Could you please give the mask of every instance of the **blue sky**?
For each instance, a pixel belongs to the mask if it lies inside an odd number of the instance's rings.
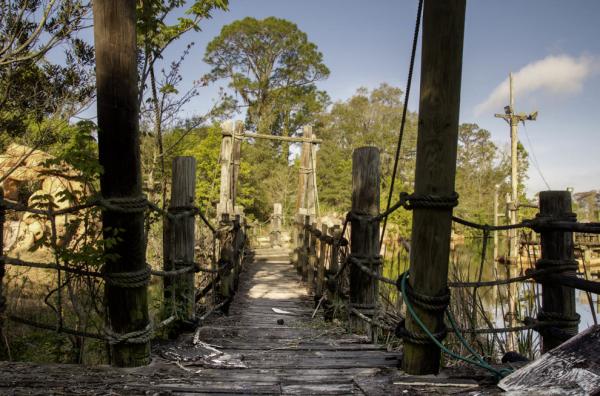
[[[473,122],[491,131],[494,141],[503,148],[508,142],[509,131],[504,121],[494,118],[494,112],[500,112],[509,99],[499,86],[512,70],[516,74],[516,110],[524,112],[539,110],[538,120],[520,128],[520,137],[527,150],[534,153],[542,173],[552,189],[574,188],[580,191],[600,188],[600,158],[596,153],[600,145],[598,126],[600,122],[600,23],[600,2],[592,0],[565,1],[555,0],[502,1],[472,0],[467,3],[461,109],[461,122]],[[329,79],[319,83],[319,87],[327,91],[334,100],[345,100],[361,86],[372,88],[384,82],[404,88],[408,65],[417,0],[301,0],[231,0],[230,11],[214,13],[213,19],[203,22],[202,32],[191,33],[168,50],[166,59],[174,59],[188,42],[195,41],[195,46],[183,69],[184,81],[190,83],[209,70],[202,60],[206,44],[228,23],[247,16],[258,18],[273,16],[287,19],[297,24],[319,48],[331,73]],[[207,110],[217,95],[217,86],[202,88],[199,96],[185,109],[188,114],[201,113]],[[530,194],[547,188],[535,166],[531,164],[527,189]],[[412,96],[409,101],[409,108],[417,111],[420,61],[418,57]]]

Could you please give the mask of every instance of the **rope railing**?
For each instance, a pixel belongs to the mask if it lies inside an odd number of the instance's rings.
[[[166,278],[175,278],[189,274],[202,272],[217,275],[195,296],[197,302],[208,293],[217,289],[222,272],[230,269],[229,265],[218,268],[205,268],[198,263],[177,261],[173,262],[176,268],[172,270],[155,270],[148,263],[139,271],[108,273],[103,266],[98,270],[62,264],[59,263],[56,223],[56,218],[96,208],[121,213],[130,213],[150,210],[172,221],[191,216],[198,216],[211,232],[214,246],[216,239],[226,239],[228,235],[239,230],[231,222],[218,227],[213,226],[199,208],[194,206],[180,207],[171,207],[166,210],[162,209],[144,197],[107,199],[100,197],[93,197],[84,203],[61,208],[52,203],[40,203],[33,206],[29,206],[5,199],[0,199],[1,222],[6,220],[4,215],[7,211],[14,212],[28,213],[38,216],[46,217],[51,224],[50,246],[54,251],[54,262],[35,262],[7,256],[0,252],[0,267],[5,265],[57,271],[58,283],[57,287],[58,295],[59,312],[56,324],[48,324],[11,314],[5,316],[9,320],[29,326],[71,335],[105,341],[111,344],[128,343],[145,343],[152,339],[155,333],[178,319],[175,311],[167,318],[156,324],[150,323],[144,329],[122,334],[115,333],[108,326],[100,333],[92,333],[67,327],[63,325],[60,291],[64,285],[61,279],[61,273],[100,279],[112,286],[127,288],[144,287],[148,285],[151,276]],[[224,305],[229,298],[203,315],[208,316]],[[1,296],[2,302],[0,309],[2,312],[6,309],[5,298]],[[49,209],[44,209],[41,205],[46,205]],[[243,260],[243,254],[239,255]]]
[[[448,281],[447,286],[456,289],[474,288],[474,293],[478,287],[490,287],[528,282],[569,287],[593,293],[600,293],[600,282],[576,277],[577,262],[573,260],[547,260],[542,258],[535,260],[537,264],[535,269],[527,269],[523,275],[509,277],[504,279],[467,281]],[[318,241],[334,248],[341,249],[334,243],[342,241],[348,246],[348,240],[343,237],[350,223],[354,221],[366,223],[380,222],[399,209],[411,210],[416,208],[435,209],[451,209],[458,204],[458,194],[454,193],[448,196],[420,196],[413,194],[402,193],[399,200],[387,210],[377,215],[371,215],[352,211],[348,212],[342,224],[342,232],[338,240],[330,235],[325,235],[313,225],[296,222],[300,230],[315,236]],[[495,232],[526,228],[539,233],[551,231],[562,232],[574,232],[590,234],[600,234],[600,223],[585,223],[577,222],[575,216],[570,214],[559,218],[538,215],[534,218],[526,219],[516,224],[492,226],[478,223],[455,216],[451,216],[452,222],[483,232],[482,243],[483,243],[481,267],[485,265],[485,255],[487,240],[491,232]],[[534,330],[541,333],[554,333],[567,340],[574,323],[578,323],[578,318],[540,311],[536,318],[526,317],[521,320],[522,325],[500,327],[490,326],[486,328],[460,328],[453,324],[453,331],[461,338],[463,334],[506,334]],[[370,258],[359,257],[347,254],[336,272],[327,276],[327,283],[337,282],[350,266],[356,268],[363,273],[383,284],[394,286],[401,293],[401,277],[395,280],[382,275],[377,266],[372,265],[376,260],[378,265],[382,260],[381,256]],[[393,326],[377,321],[373,316],[365,314],[355,307],[349,305],[348,312],[372,326],[391,332]],[[422,342],[431,342],[431,338],[426,334]],[[415,304],[414,296],[403,295]],[[412,334],[412,341],[416,340],[421,335]],[[402,319],[395,326],[402,326]],[[572,274],[565,274],[564,271],[572,271]]]

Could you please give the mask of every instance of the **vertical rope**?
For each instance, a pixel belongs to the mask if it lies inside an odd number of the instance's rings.
[[[396,150],[393,170],[386,208],[386,213],[391,206],[391,202],[394,189],[395,181],[404,131],[408,104],[412,82],[413,71],[416,54],[416,50],[418,39],[421,22],[421,16],[422,12],[423,0],[419,0],[416,21],[414,31],[409,69],[405,94],[405,98],[399,135]],[[383,241],[387,224],[387,215],[384,219],[380,240],[380,247]]]

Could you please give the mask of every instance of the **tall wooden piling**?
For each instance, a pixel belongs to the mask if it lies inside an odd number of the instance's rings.
[[[542,336],[542,352],[544,353],[559,345],[571,336],[577,334],[579,317],[576,311],[575,289],[557,284],[544,283],[542,277],[542,311],[537,315],[540,322],[547,321],[561,322],[565,324],[559,327],[560,332],[543,329],[540,332]],[[541,258],[536,264],[536,269],[550,269],[560,267],[564,269],[561,274],[575,277],[578,266],[577,262],[574,258],[573,232],[542,230],[541,232]],[[576,221],[575,215],[572,211],[571,194],[567,191],[544,191],[539,193],[540,214],[541,218],[565,221]]]
[[[380,203],[380,156],[379,149],[375,147],[362,147],[354,150],[352,160],[352,200],[351,241],[351,259],[365,266],[374,272],[380,272],[379,237],[379,221],[374,221],[372,217],[379,215]],[[376,309],[378,293],[378,285],[377,280],[365,272],[358,265],[350,265],[350,307],[356,309],[368,317],[372,317]],[[350,324],[353,330],[359,332],[370,332],[370,326],[357,316],[350,315]]]
[[[465,0],[424,0],[421,78],[415,188],[415,195],[450,197],[454,192],[459,111],[465,10]],[[433,297],[447,296],[447,285],[452,209],[415,207],[413,214],[412,239],[410,274],[410,285],[416,293]],[[409,374],[430,374],[439,372],[440,350],[433,344],[414,343],[405,338],[402,367]],[[417,314],[431,332],[436,333],[444,330],[444,310],[432,311],[413,303]],[[411,316],[407,314],[406,327],[409,333],[420,335],[424,334]]]
[[[108,257],[115,257],[106,261],[105,272],[110,280],[110,274],[134,273],[141,274],[146,272],[144,229],[145,204],[142,195],[142,186],[139,142],[137,97],[138,93],[136,34],[136,2],[132,0],[97,0],[93,2],[97,97],[99,161],[104,170],[100,178],[101,191],[104,198],[121,210],[104,210],[103,215],[103,232],[105,240],[115,240],[114,230],[118,230],[118,240],[107,248]],[[140,336],[135,342],[117,342],[111,347],[112,365],[127,367],[145,365],[149,363],[150,346],[149,341],[150,330],[146,285],[140,282],[136,286],[108,281],[105,288],[109,326],[116,335],[123,335],[133,332],[141,332],[149,337]]]
[[[194,157],[175,157],[172,162],[172,180],[171,197],[169,212],[177,217],[168,220],[169,224],[168,230],[169,254],[165,259],[165,270],[177,270],[194,265],[195,223],[195,215],[191,210],[195,202],[196,161]],[[192,322],[195,317],[194,270],[187,273],[173,278],[169,277],[164,278],[165,314],[166,318],[174,312],[178,321]]]

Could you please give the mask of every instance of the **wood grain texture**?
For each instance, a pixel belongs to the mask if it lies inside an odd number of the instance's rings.
[[[415,181],[415,195],[427,195],[448,196],[454,192],[462,63],[462,55],[466,0],[451,0],[445,1],[425,0],[423,15],[423,34],[419,116]],[[452,210],[416,208],[413,213],[410,283],[416,292],[430,296],[439,296],[446,293],[449,257]],[[402,369],[412,374],[435,374],[439,370],[440,350],[436,345],[420,345],[406,343]],[[443,330],[443,312],[431,312],[415,307],[416,313],[433,333]],[[405,327],[411,332],[421,334],[422,331],[409,315]]]
[[[93,3],[96,70],[99,161],[103,171],[100,177],[101,193],[104,198],[137,198],[142,196],[142,187],[138,122],[136,35],[136,1],[98,0]],[[107,273],[130,272],[144,270],[145,264],[144,212],[122,213],[103,211],[102,221],[105,239],[113,239],[115,230],[119,230],[120,241],[107,249],[107,253],[119,259],[107,260],[105,267]],[[126,288],[107,285],[105,289],[109,322],[114,332],[122,334],[146,328],[149,323],[147,293],[146,287]],[[149,358],[149,343],[141,344],[119,344],[112,347],[113,364],[120,366],[136,366],[148,364]]]

